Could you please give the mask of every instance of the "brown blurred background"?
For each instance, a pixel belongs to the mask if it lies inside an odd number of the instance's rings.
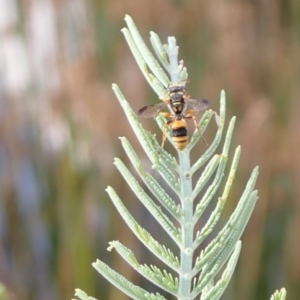
[[[99,299],[128,299],[109,284],[90,266],[99,257],[134,282],[153,292],[158,291],[147,283],[119,259],[117,255],[106,251],[109,240],[118,239],[134,250],[140,261],[158,264],[139,243],[115,211],[104,190],[107,185],[112,185],[123,197],[124,202],[139,221],[162,242],[165,237],[158,237],[159,228],[132,194],[112,164],[114,156],[126,160],[118,138],[125,135],[130,139],[143,159],[144,155],[131,131],[111,88],[113,81],[118,84],[135,110],[148,103],[158,102],[157,98],[139,71],[120,31],[125,26],[124,15],[131,14],[147,42],[150,29],[159,34],[164,43],[168,36],[176,36],[180,49],[180,59],[184,59],[189,72],[188,92],[194,97],[203,96],[210,100],[212,109],[218,110],[220,89],[225,89],[227,96],[227,120],[234,115],[238,116],[233,146],[242,145],[242,155],[236,180],[220,224],[224,224],[235,206],[251,171],[257,165],[261,166],[257,186],[260,198],[244,234],[242,252],[234,277],[222,299],[268,299],[276,288],[287,287],[288,299],[299,299],[300,289],[300,35],[300,2],[296,0],[191,1],[77,0],[1,0],[0,7],[0,280],[9,291],[9,299],[21,300],[71,299],[76,287]],[[152,120],[145,120],[145,127],[156,133],[160,140],[161,134]],[[212,122],[205,139],[210,140],[217,128]],[[198,156],[206,149],[199,143],[193,155]]]

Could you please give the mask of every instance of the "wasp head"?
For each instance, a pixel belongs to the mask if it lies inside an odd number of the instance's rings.
[[[173,94],[179,93],[179,94],[183,95],[187,92],[186,91],[185,87],[181,86],[171,86],[166,90],[168,90],[168,94],[171,96]]]

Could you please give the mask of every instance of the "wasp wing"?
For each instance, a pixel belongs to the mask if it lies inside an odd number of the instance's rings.
[[[199,111],[207,109],[209,106],[209,101],[205,99],[189,99],[185,102],[187,102],[188,106],[192,108],[195,113],[199,112]]]
[[[167,105],[167,103],[163,102],[155,104],[146,106],[145,106],[138,110],[138,115],[142,117],[149,118],[154,117],[155,119],[162,109],[163,110]]]

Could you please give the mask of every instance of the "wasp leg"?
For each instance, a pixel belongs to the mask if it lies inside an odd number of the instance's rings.
[[[184,95],[183,98],[185,102],[189,99],[190,99],[190,95]]]
[[[192,110],[188,110],[190,111],[187,111],[185,115],[185,119],[192,119],[194,123],[196,131],[200,133],[200,136],[203,141],[207,147],[208,145],[208,144],[200,132],[198,124],[196,120],[196,117],[193,115],[194,111]]]
[[[171,120],[169,121],[164,124],[162,137],[162,141],[161,148],[163,149],[166,138],[166,133],[167,125],[168,127],[171,123],[172,125],[173,120]]]
[[[173,114],[168,112],[160,112],[160,116],[161,115],[167,118],[173,118]]]
[[[190,110],[186,112],[185,115],[185,119],[192,119],[194,123],[196,131],[199,131],[199,127],[197,121],[196,122],[196,117],[193,115],[194,111],[192,110]]]
[[[172,120],[169,121],[165,123],[162,131],[163,131],[162,137],[162,141],[161,148],[163,149],[166,138],[166,130],[167,126],[168,126],[174,121]],[[173,118],[173,115],[171,113],[165,112],[160,112],[160,116],[161,115],[167,118]]]

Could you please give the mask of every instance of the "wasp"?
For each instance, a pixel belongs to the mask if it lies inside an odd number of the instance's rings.
[[[160,103],[155,104],[142,107],[138,112],[138,115],[145,118],[156,117],[160,114],[167,118],[171,118],[171,120],[165,123],[163,130],[162,142],[161,146],[163,149],[166,138],[166,130],[169,125],[171,128],[171,132],[172,140],[174,145],[177,150],[181,151],[185,149],[188,143],[188,132],[187,127],[186,120],[193,120],[196,130],[199,131],[199,128],[195,118],[194,114],[209,107],[209,103],[208,100],[202,99],[192,99],[186,94],[186,90],[184,86],[176,85],[170,85],[167,89],[168,97]],[[167,107],[169,108],[170,112],[160,112]],[[191,109],[187,110],[188,106]]]

